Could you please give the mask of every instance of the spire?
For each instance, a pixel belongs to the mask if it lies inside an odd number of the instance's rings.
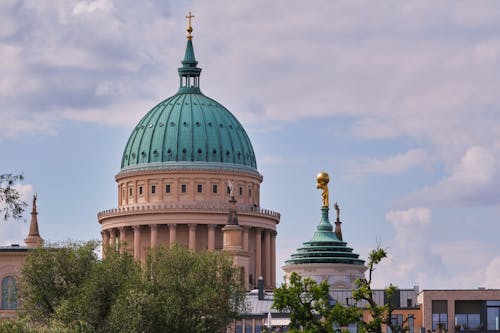
[[[28,236],[25,238],[25,242],[28,247],[35,247],[39,246],[43,243],[43,239],[40,237],[38,225],[37,214],[38,216],[36,203],[37,199],[37,195],[36,193],[33,197],[33,202],[32,207],[30,227]]]
[[[187,30],[188,34],[187,39],[187,43],[184,58],[181,62],[183,67],[178,68],[178,72],[180,77],[180,87],[178,93],[200,93],[199,84],[199,77],[202,69],[197,67],[198,62],[196,60],[192,40],[193,36],[191,34],[193,30],[191,23],[191,19],[195,17],[189,11],[189,15],[185,17],[188,19],[188,26]]]
[[[336,201],[334,207],[337,213],[337,215],[335,225],[335,233],[338,239],[342,241],[342,235],[341,226],[342,222],[340,220],[340,208]]]

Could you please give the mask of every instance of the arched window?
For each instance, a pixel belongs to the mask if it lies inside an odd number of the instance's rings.
[[[6,310],[13,310],[17,309],[17,294],[16,281],[13,276],[7,276],[2,279],[1,286],[2,295],[1,302],[1,309]]]

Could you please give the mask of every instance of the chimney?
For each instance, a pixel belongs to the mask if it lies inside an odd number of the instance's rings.
[[[258,280],[257,286],[258,290],[258,298],[259,300],[263,300],[264,298],[264,283],[263,278],[261,275]]]

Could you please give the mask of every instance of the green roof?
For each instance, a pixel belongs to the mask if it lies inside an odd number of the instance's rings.
[[[339,239],[333,231],[333,227],[329,221],[328,215],[329,211],[329,207],[323,206],[321,209],[321,218],[316,230],[311,240],[303,243],[302,247],[297,249],[296,253],[292,254],[290,259],[284,262],[288,265],[303,264],[326,263],[364,265],[364,260],[359,259],[359,255],[353,252],[353,248],[347,247],[347,243]]]
[[[212,168],[245,170],[258,174],[254,151],[248,136],[243,127],[233,114],[218,102],[202,94],[199,87],[201,68],[197,67],[192,41],[188,40],[182,66],[178,70],[180,78],[180,86],[177,94],[162,101],[147,113],[134,128],[129,138],[123,153],[121,166],[122,172],[154,168]]]

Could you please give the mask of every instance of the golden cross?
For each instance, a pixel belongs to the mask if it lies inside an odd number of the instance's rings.
[[[187,30],[188,34],[187,38],[190,39],[192,39],[191,32],[192,34],[193,29],[191,25],[191,19],[195,17],[195,16],[190,13],[192,12],[189,12],[188,16],[185,17],[188,19],[188,26]]]

